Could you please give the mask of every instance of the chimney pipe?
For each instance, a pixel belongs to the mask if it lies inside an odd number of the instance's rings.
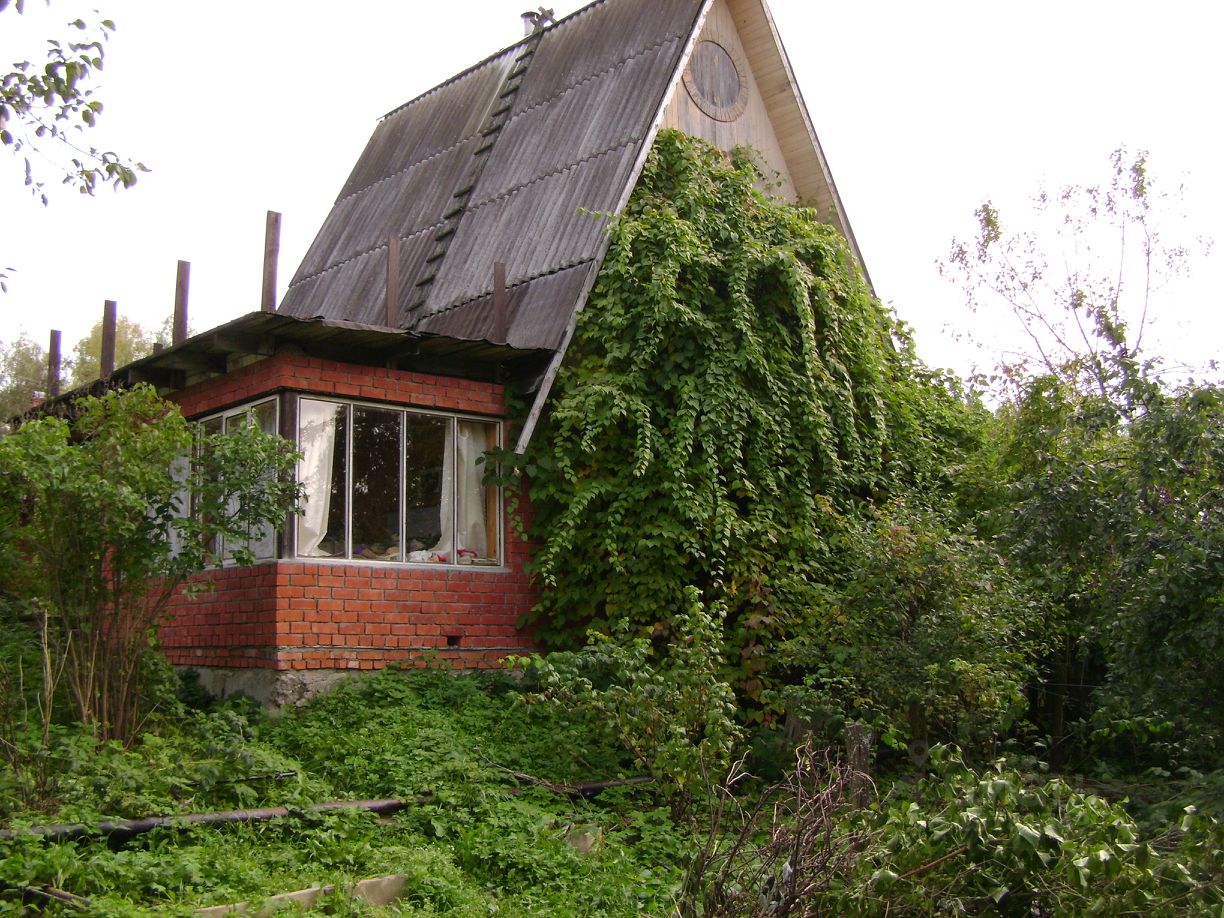
[[[540,6],[534,11],[526,11],[521,14],[524,28],[524,37],[529,36],[541,30],[554,21],[554,10]]]

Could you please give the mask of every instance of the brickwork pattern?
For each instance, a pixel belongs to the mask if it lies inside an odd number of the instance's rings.
[[[194,417],[208,414],[282,389],[348,398],[391,402],[399,405],[498,416],[505,415],[504,386],[495,383],[349,364],[290,353],[281,353],[259,362],[170,394],[167,398],[177,403],[185,416]]]

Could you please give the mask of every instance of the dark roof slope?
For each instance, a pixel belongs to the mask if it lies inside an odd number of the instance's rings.
[[[651,130],[700,17],[703,0],[600,0],[493,56],[393,112],[380,123],[288,288],[279,313],[385,326],[388,237],[398,236],[400,292],[395,314],[401,329],[467,341],[493,341],[493,262],[507,264],[506,342],[516,348],[557,350],[602,256],[605,222],[591,215],[612,212],[622,203],[651,136]]]

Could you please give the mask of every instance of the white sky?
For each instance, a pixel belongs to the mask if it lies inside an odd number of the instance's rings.
[[[258,308],[265,211],[282,211],[281,294],[380,115],[521,37],[520,13],[538,0],[349,1],[257,0],[222,6],[158,0],[27,0],[26,15],[0,14],[0,62],[41,56],[44,38],[65,34],[59,25],[98,6],[117,23],[98,95],[107,108],[88,141],[140,159],[152,168],[133,190],[84,198],[51,183],[51,206],[44,208],[22,186],[21,162],[0,148],[0,268],[11,267],[8,295],[0,295],[0,341],[24,331],[45,344],[49,328],[61,328],[67,350],[101,314],[103,299],[117,299],[120,313],[153,329],[172,311],[177,258],[192,261],[191,323],[198,332]],[[1023,224],[1036,186],[1104,182],[1110,152],[1121,144],[1150,151],[1152,173],[1165,188],[1186,182],[1185,224],[1164,226],[1169,235],[1219,237],[1224,204],[1220,100],[1224,7],[1214,2],[1060,0],[1019,3],[771,0],[770,5],[877,290],[917,330],[920,352],[930,364],[963,370],[991,360],[946,333],[945,327],[997,346],[1020,335],[1006,317],[966,313],[961,293],[938,276],[935,266],[954,237],[973,234],[973,210],[989,196],[1010,224]],[[1161,351],[1173,361],[1196,365],[1214,357],[1222,331],[1223,238],[1211,254],[1195,258],[1191,279],[1166,292],[1154,325]],[[583,4],[555,1],[558,18]]]

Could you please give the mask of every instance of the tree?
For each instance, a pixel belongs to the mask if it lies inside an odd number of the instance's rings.
[[[1032,699],[1035,722],[1052,738],[1051,756],[1057,764],[1104,747],[1136,764],[1166,755],[1151,740],[1207,763],[1224,742],[1224,708],[1203,701],[1215,696],[1224,653],[1217,636],[1224,627],[1223,542],[1218,534],[1224,462],[1217,445],[1224,420],[1218,388],[1191,384],[1173,390],[1162,381],[1160,360],[1142,345],[1154,312],[1153,297],[1170,275],[1185,269],[1189,249],[1166,241],[1157,218],[1166,197],[1157,192],[1144,156],[1116,151],[1107,184],[1037,197],[1037,214],[1055,224],[1051,235],[1008,232],[1000,214],[987,202],[977,211],[978,235],[971,245],[955,241],[946,271],[959,278],[979,312],[1000,306],[1021,321],[1031,347],[1000,367],[995,377],[999,408],[961,492],[982,536],[992,540],[1030,586],[1044,596],[1043,640],[1050,649]]]
[[[9,344],[0,343],[0,433],[6,432],[9,419],[18,415],[30,408],[36,398],[45,392],[47,380],[47,361],[44,348],[24,334]]]
[[[0,343],[0,434],[6,432],[8,419],[23,413],[47,393],[47,358],[45,348],[22,333],[10,344]],[[62,362],[61,372],[67,384],[65,389],[89,385],[100,376],[102,324],[100,319],[85,337],[79,340]],[[156,340],[168,340],[171,317],[164,322],[155,336],[138,323],[119,316],[116,324],[115,366],[123,366],[150,353]]]
[[[239,565],[254,561],[247,544],[250,534],[281,523],[301,494],[290,473],[296,456],[288,443],[249,424],[235,432],[204,437],[149,386],[142,386],[75,401],[72,421],[48,416],[27,422],[0,442],[0,554],[16,555],[21,561],[0,571],[0,590],[22,598],[41,628],[50,671],[62,670],[81,721],[96,726],[102,737],[131,741],[149,704],[148,679],[157,662],[156,635],[170,599],[191,575],[222,562],[215,549],[221,543]]]
[[[47,204],[45,184],[35,173],[31,157],[62,163],[63,183],[91,195],[100,182],[109,182],[115,187],[129,188],[137,182],[137,172],[148,171],[143,164],[129,160],[112,151],[104,151],[78,142],[79,133],[95,124],[104,107],[93,95],[91,82],[103,68],[106,42],[115,25],[109,18],[92,23],[77,19],[66,26],[81,35],[69,40],[49,39],[45,62],[41,66],[29,60],[16,62],[9,72],[0,74],[0,142],[24,161],[25,183]],[[24,0],[0,0],[0,14],[10,10],[19,15],[24,12]]]
[[[103,324],[100,318],[90,330],[89,334],[76,343],[70,361],[70,383],[73,388],[89,384],[100,377]],[[115,367],[124,366],[152,352],[156,338],[138,323],[121,316],[117,318],[115,334]]]
[[[1092,391],[1128,412],[1159,364],[1144,352],[1146,332],[1156,312],[1154,298],[1171,278],[1187,269],[1191,252],[1187,245],[1167,242],[1160,226],[1161,215],[1177,198],[1160,190],[1150,174],[1146,153],[1118,149],[1111,154],[1108,181],[1093,186],[1066,186],[1054,193],[1042,190],[1036,197],[1031,230],[1010,231],[998,209],[988,200],[976,210],[977,235],[972,241],[953,240],[948,261],[941,265],[941,273],[961,284],[971,308],[980,313],[1009,312],[1027,344],[1007,353],[994,378],[1002,383],[1043,373],[1065,380],[1078,391]]]

